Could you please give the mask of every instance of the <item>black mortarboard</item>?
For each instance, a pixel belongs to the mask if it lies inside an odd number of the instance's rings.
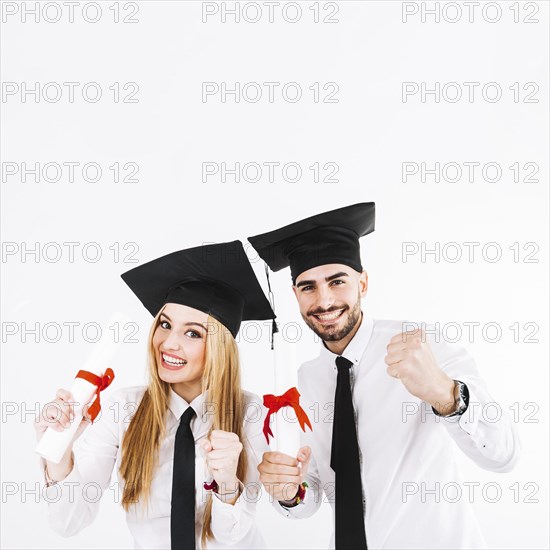
[[[248,239],[260,256],[274,272],[290,266],[292,279],[294,283],[300,273],[317,266],[334,263],[347,265],[360,272],[362,268],[360,254],[359,238],[374,231],[375,211],[375,202],[352,205],[313,216],[264,234],[253,236]]]
[[[165,303],[175,303],[192,307],[208,314],[220,321],[235,337],[243,320],[257,320],[274,319],[275,315],[252,269],[241,242],[239,240],[227,243],[204,245],[171,253],[137,267],[120,276],[154,317]]]

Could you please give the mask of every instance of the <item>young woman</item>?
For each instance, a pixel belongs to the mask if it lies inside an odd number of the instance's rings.
[[[74,535],[92,522],[99,509],[95,491],[91,498],[84,489],[94,483],[104,492],[109,489],[112,471],[116,464],[122,505],[137,548],[260,548],[265,544],[254,522],[256,491],[259,487],[257,465],[267,447],[262,431],[263,416],[260,398],[241,390],[239,360],[235,337],[243,319],[273,319],[274,315],[249,263],[240,240],[230,243],[203,246],[173,253],[138,267],[121,276],[154,317],[148,340],[149,384],[145,387],[130,387],[114,392],[109,400],[103,400],[101,417],[91,427],[88,417],[82,420],[72,443],[86,430],[75,454],[70,447],[59,465],[43,460],[46,483],[62,495],[49,504],[50,523],[57,532],[66,536]],[[55,400],[45,406],[36,428],[38,440],[48,426],[61,431],[70,424],[72,395],[66,390],[59,389]]]

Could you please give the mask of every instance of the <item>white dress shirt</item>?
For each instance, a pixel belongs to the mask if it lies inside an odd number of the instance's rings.
[[[443,418],[433,414],[431,406],[410,394],[401,382],[387,374],[384,359],[390,339],[404,329],[401,321],[371,320],[364,316],[360,327],[342,355],[353,363],[350,372],[360,455],[362,484],[365,507],[365,529],[369,549],[429,549],[487,548],[469,502],[468,487],[463,485],[455,457],[457,446],[482,468],[496,472],[510,472],[518,458],[519,443],[514,425],[505,413],[496,423],[492,414],[486,418],[481,415],[484,403],[494,403],[479,375],[473,359],[461,348],[447,344],[428,333],[429,343],[440,368],[452,378],[464,382],[470,391],[469,408],[459,417]],[[335,476],[330,464],[335,389],[337,379],[336,356],[323,345],[317,358],[302,365],[299,371],[299,389],[302,395],[303,405],[313,424],[313,431],[303,435],[303,444],[311,445],[313,457],[306,480],[309,485],[303,503],[289,509],[275,503],[276,510],[291,518],[309,517],[319,508],[321,500],[330,502],[334,512],[334,490]],[[462,495],[455,503],[458,487],[462,490]],[[334,549],[334,532],[330,544]]]
[[[55,531],[64,536],[74,535],[94,521],[98,511],[99,501],[94,502],[97,493],[92,485],[100,486],[102,493],[113,494],[111,476],[116,465],[120,502],[125,482],[118,473],[121,460],[121,443],[131,418],[145,391],[144,385],[114,391],[108,399],[102,399],[102,414],[93,425],[88,427],[76,443],[74,449],[74,468],[64,480],[45,490],[53,494],[48,497],[49,522]],[[248,454],[248,473],[244,481],[246,490],[233,505],[222,502],[216,495],[212,496],[213,505],[211,526],[215,539],[207,542],[207,548],[265,548],[265,543],[255,523],[255,497],[260,487],[257,468],[258,461],[268,449],[262,430],[265,411],[258,397],[245,391],[245,418],[242,443]],[[161,441],[158,465],[153,477],[148,509],[142,514],[140,508],[133,505],[125,515],[136,549],[169,549],[171,545],[170,520],[174,445],[180,417],[190,405],[171,389],[170,400],[166,420],[167,436]],[[190,424],[195,440],[196,468],[195,472],[196,488],[195,517],[196,548],[201,548],[200,538],[202,530],[204,510],[208,494],[202,483],[212,481],[199,443],[208,433],[211,424],[212,404],[205,403],[205,394],[201,394],[190,404],[197,412]]]

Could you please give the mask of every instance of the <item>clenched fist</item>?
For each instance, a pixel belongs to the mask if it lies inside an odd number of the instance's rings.
[[[231,493],[239,488],[239,481],[236,475],[239,457],[244,447],[235,433],[219,430],[213,430],[210,437],[205,439],[202,443],[202,447],[204,452],[207,465],[218,486],[218,494]]]
[[[393,337],[387,347],[388,352],[385,358],[385,362],[388,366],[387,373],[391,376],[399,379],[411,394],[428,403],[441,414],[445,415],[453,412],[455,405],[454,391],[455,387],[454,381],[439,367],[422,330],[416,330],[400,333]]]
[[[311,447],[303,447],[299,450],[297,458],[278,452],[268,452],[264,453],[262,461],[258,466],[258,470],[260,474],[260,479],[265,488],[274,500],[283,501],[288,501],[293,500],[298,491],[298,487],[306,475],[311,457]]]

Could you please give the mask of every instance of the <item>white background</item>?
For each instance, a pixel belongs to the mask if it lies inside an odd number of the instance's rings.
[[[548,535],[548,2],[517,3],[520,22],[515,23],[512,2],[499,2],[483,15],[481,1],[470,23],[465,3],[457,3],[463,15],[453,24],[456,12],[448,6],[437,24],[434,15],[420,16],[427,3],[345,1],[319,4],[321,22],[314,23],[313,2],[299,2],[303,14],[296,23],[287,23],[276,6],[272,24],[266,6],[258,23],[221,21],[221,11],[203,22],[201,2],[138,2],[137,23],[114,23],[113,2],[99,2],[103,13],[96,23],[85,22],[80,3],[70,24],[68,9],[58,2],[37,22],[32,14],[23,19],[24,4],[2,3],[2,81],[18,85],[19,93],[2,95],[2,396],[2,548],[129,548],[133,543],[112,493],[105,494],[95,523],[72,539],[61,539],[47,526],[47,503],[33,490],[41,479],[34,450],[34,410],[69,383],[93,345],[81,333],[85,323],[99,323],[109,338],[106,322],[114,310],[127,312],[139,326],[138,343],[121,344],[116,360],[113,389],[145,382],[145,338],[151,318],[118,276],[137,264],[124,262],[129,252],[141,263],[172,251],[209,242],[243,239],[313,214],[357,202],[376,201],[376,232],[362,240],[362,258],[369,275],[369,290],[363,309],[372,317],[449,323],[464,330],[459,342],[473,354],[493,396],[505,410],[515,406],[523,455],[514,472],[501,475],[485,472],[461,455],[465,480],[502,486],[502,498],[492,504],[477,491],[474,505],[490,548],[548,548]],[[330,508],[326,503],[313,518],[294,523],[275,514],[263,499],[257,517],[270,548],[325,548],[331,531]],[[304,172],[299,182],[288,182],[276,171],[275,181],[235,181],[234,176],[202,178],[202,163],[297,162]],[[495,162],[503,169],[500,181],[485,181],[478,166],[473,183],[465,172],[459,182],[420,180],[419,174],[402,182],[403,163]],[[260,394],[272,392],[272,361],[265,328],[259,342],[241,341],[245,388]],[[6,174],[14,164],[97,162],[104,170],[98,183],[86,182],[78,168],[72,184],[65,173],[58,183]],[[280,321],[298,323],[303,330],[298,359],[315,356],[318,346],[301,321],[286,270],[271,276]],[[201,98],[202,83],[279,82],[272,104],[265,95],[255,103],[229,96]],[[402,101],[402,82],[422,84],[478,82],[471,103],[466,94],[458,102],[416,94]],[[23,83],[30,87],[56,81],[65,93],[57,102],[20,94]],[[462,258],[454,263],[457,247],[449,244],[442,255],[402,257],[403,242],[443,249],[448,242],[461,244]],[[137,183],[115,183],[109,165],[137,163]],[[310,87],[314,83],[338,83],[335,103],[314,102]],[[110,85],[137,82],[137,103],[114,102]],[[337,163],[336,183],[312,181],[311,164]],[[536,182],[514,182],[510,165],[537,164]],[[104,95],[96,104],[83,99],[81,89],[88,82],[98,82]],[[279,93],[286,82],[299,82],[304,96],[294,104]],[[491,103],[480,92],[488,81],[500,84],[503,98]],[[501,326],[501,339],[491,343],[494,332],[481,333],[487,322]],[[537,83],[536,103],[525,103],[527,82]],[[251,250],[249,255],[264,287],[263,266]],[[71,104],[65,82],[80,82]],[[490,261],[497,247],[482,248],[492,242],[503,251],[499,261]],[[470,263],[465,242],[479,243]],[[131,3],[119,3],[121,19],[132,11]],[[78,243],[71,263],[66,242]],[[66,322],[78,323],[71,343]],[[479,323],[470,342],[466,323]],[[322,23],[337,6],[336,23]],[[21,254],[38,243],[39,256]],[[508,487],[519,483],[519,503]],[[513,323],[519,323],[519,342],[514,341]],[[509,86],[520,85],[517,103]],[[403,21],[403,9],[418,10]],[[97,262],[91,262],[98,247],[103,254]],[[21,335],[36,325],[40,333]],[[509,247],[519,246],[519,258]]]

